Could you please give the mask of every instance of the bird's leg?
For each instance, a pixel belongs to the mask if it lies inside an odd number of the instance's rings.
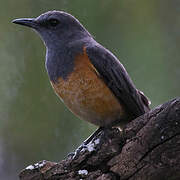
[[[69,159],[70,158],[74,158],[73,159],[78,156],[82,149],[87,148],[86,146],[97,136],[100,132],[104,130],[104,127],[100,127],[91,135],[79,146],[75,152],[68,154]]]
[[[99,132],[100,132],[105,128],[103,127],[99,127],[96,131],[87,138],[83,143],[83,145],[87,145],[90,141],[92,141],[94,137],[97,137],[95,136],[99,134]]]
[[[76,152],[80,152],[82,149],[86,147],[86,145],[88,145],[101,131],[103,131],[104,128],[103,127],[99,127],[96,131],[85,140],[78,148]]]

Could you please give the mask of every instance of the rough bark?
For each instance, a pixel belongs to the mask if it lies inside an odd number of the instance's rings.
[[[114,180],[118,179],[123,180],[180,180],[180,98],[177,98],[159,106],[142,116],[137,118],[127,125],[123,132],[121,132],[117,129],[112,129],[105,132],[100,132],[90,143],[85,146],[81,146],[76,152],[71,154],[67,158],[58,163],[43,161],[29,166],[20,173],[20,180],[49,180],[66,179],[70,180],[83,179],[94,180],[92,179],[103,180]]]

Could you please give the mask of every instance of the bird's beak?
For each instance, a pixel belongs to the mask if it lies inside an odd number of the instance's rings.
[[[35,20],[35,18],[19,18],[21,19],[16,19],[11,22],[17,24],[18,24],[26,26],[33,28],[34,28],[38,25],[37,24]]]

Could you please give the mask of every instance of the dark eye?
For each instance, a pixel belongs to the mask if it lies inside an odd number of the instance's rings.
[[[49,21],[50,25],[54,27],[58,25],[59,23],[60,22],[56,19],[50,19]]]

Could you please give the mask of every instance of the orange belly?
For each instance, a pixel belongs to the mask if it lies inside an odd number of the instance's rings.
[[[101,126],[106,126],[111,124],[124,116],[125,112],[123,107],[98,75],[98,73],[94,67],[90,62],[86,53],[85,52],[75,58],[75,65],[72,73],[69,74],[66,80],[59,78],[57,83],[51,82],[54,89],[57,94],[68,108],[75,114],[79,117],[96,125]]]

